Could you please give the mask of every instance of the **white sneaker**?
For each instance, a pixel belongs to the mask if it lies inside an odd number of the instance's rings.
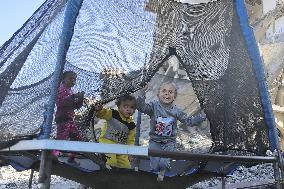
[[[139,170],[139,169],[136,165],[134,168],[135,173],[136,172],[140,171]]]
[[[105,166],[107,170],[111,170],[112,169],[110,165],[106,164]]]
[[[164,179],[165,171],[160,171],[158,174],[157,180],[158,182],[162,182]]]

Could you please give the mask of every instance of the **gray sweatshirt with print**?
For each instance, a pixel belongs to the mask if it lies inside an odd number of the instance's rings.
[[[177,105],[171,104],[166,106],[159,101],[155,100],[145,104],[145,92],[141,91],[137,98],[137,109],[141,112],[146,114],[150,116],[150,140],[153,140],[157,142],[167,142],[172,141],[176,139],[177,131],[177,119],[182,123],[188,125],[186,126],[191,126],[196,123],[201,122],[205,120],[205,116],[202,116],[202,113],[195,116],[189,116],[176,106]]]

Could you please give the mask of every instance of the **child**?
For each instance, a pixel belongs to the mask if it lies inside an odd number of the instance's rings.
[[[62,81],[58,89],[57,97],[56,102],[57,110],[55,115],[55,119],[57,126],[57,131],[56,140],[83,140],[83,137],[74,120],[75,114],[74,110],[79,108],[83,105],[84,93],[85,92],[81,92],[74,94],[72,87],[74,87],[76,83],[76,79],[77,75],[74,71],[65,71],[62,76]],[[68,162],[78,164],[80,163],[75,158],[75,154],[70,153],[68,158]],[[54,150],[52,153],[53,155],[57,156],[59,155],[59,151]]]
[[[130,95],[126,95],[119,98],[116,103],[118,110],[103,108],[101,104],[97,104],[95,107],[96,115],[98,118],[105,119],[106,121],[99,138],[99,142],[103,143],[114,144],[123,144],[134,145],[135,137],[135,128],[136,126],[133,120],[132,116],[136,109],[136,98]],[[111,166],[114,166],[122,168],[130,168],[131,156],[125,155],[107,154],[108,158],[109,157],[106,163]]]
[[[159,101],[151,101],[149,104],[145,102],[145,95],[147,88],[147,84],[138,96],[137,101],[137,109],[142,112],[150,116],[150,131],[149,133],[150,137],[149,144],[149,148],[152,149],[172,151],[176,150],[177,121],[178,120],[183,123],[189,126],[194,124],[205,120],[205,115],[200,114],[194,117],[190,117],[185,113],[174,105],[174,101],[177,95],[177,91],[176,86],[172,83],[168,82],[166,83],[162,83],[160,87],[157,96]],[[165,171],[170,169],[170,159],[168,158],[150,157],[151,170],[159,172],[158,176],[157,181],[163,181]]]

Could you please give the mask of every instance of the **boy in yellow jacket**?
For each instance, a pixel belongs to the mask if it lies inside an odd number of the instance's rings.
[[[126,95],[119,98],[116,102],[118,110],[107,108],[103,108],[101,104],[95,105],[96,117],[106,120],[105,124],[100,135],[99,140],[100,143],[115,144],[121,144],[134,145],[135,137],[135,128],[136,126],[133,120],[132,116],[136,109],[136,98],[130,95]],[[131,160],[130,156],[126,155],[111,154],[107,154],[108,157],[106,162],[108,165],[123,168],[131,168],[130,162]]]

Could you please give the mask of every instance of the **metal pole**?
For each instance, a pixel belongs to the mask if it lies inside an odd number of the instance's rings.
[[[135,145],[139,146],[140,131],[141,121],[141,113],[142,112],[138,111],[137,118],[136,130],[135,139]]]
[[[48,163],[48,157],[49,151],[47,150],[43,150],[41,155],[40,164],[39,173],[39,177],[38,181],[40,185],[40,189],[49,189],[50,183],[48,183],[49,179],[50,178],[47,178],[51,176],[47,175],[46,169],[48,164],[47,161]]]
[[[135,145],[137,146],[141,145],[139,143],[140,134],[141,118],[141,113],[142,112],[138,111],[137,120],[136,128],[135,141]],[[139,159],[136,157],[135,156],[133,162],[134,170],[137,171],[139,170]]]
[[[49,189],[50,187],[51,176],[52,166],[52,159],[50,151],[45,150],[41,153],[45,155],[42,155],[41,158],[41,163],[39,171],[39,184],[40,189]]]
[[[248,51],[256,77],[258,84],[260,98],[261,100],[266,124],[268,128],[268,134],[272,152],[277,151],[275,155],[277,158],[279,163],[275,165],[275,174],[279,171],[279,175],[275,175],[276,176],[283,181],[283,176],[284,172],[283,167],[283,158],[281,154],[281,148],[280,148],[278,136],[276,131],[275,120],[270,99],[268,92],[264,69],[263,66],[264,65],[255,39],[254,33],[249,23],[248,19],[248,15],[244,0],[236,0],[235,2],[237,14],[238,14],[240,24]]]
[[[276,185],[277,189],[282,189],[282,187],[280,179],[281,178],[280,175],[279,166],[279,162],[278,161],[273,163],[274,171],[274,175],[276,183]]]
[[[225,177],[223,176],[221,177],[222,185],[222,189],[225,189]]]
[[[29,181],[28,188],[31,189],[32,187],[33,173],[34,175],[34,169],[31,169],[31,171]]]
[[[219,161],[224,162],[222,161],[231,162],[252,162],[273,163],[278,161],[277,157],[273,156],[269,157],[263,156],[237,156],[225,155],[205,154],[192,153],[188,152],[171,151],[167,151],[150,149],[148,151],[148,155],[150,156],[159,157],[163,157],[177,159],[188,160],[213,161]]]
[[[56,67],[53,76],[53,80],[51,88],[51,92],[48,104],[48,111],[47,115],[46,120],[43,126],[43,135],[38,138],[45,139],[50,138],[51,129],[52,125],[54,110],[56,97],[57,93],[57,89],[59,85],[60,80],[60,76],[64,68],[66,60],[66,55],[73,35],[74,27],[76,20],[78,14],[83,0],[70,0],[67,2],[62,32],[60,38],[58,50]],[[48,158],[49,154],[47,151],[43,150],[42,153],[40,168],[39,183],[42,183],[42,188],[46,189],[50,189],[50,184],[51,162],[51,158]]]

